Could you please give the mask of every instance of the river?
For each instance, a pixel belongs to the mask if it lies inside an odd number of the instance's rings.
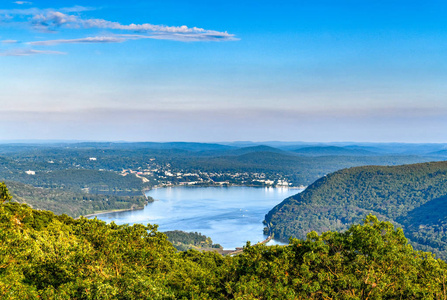
[[[302,191],[297,189],[281,188],[227,187],[171,187],[151,190],[146,194],[157,200],[147,205],[143,210],[117,212],[98,215],[98,219],[108,222],[113,221],[117,224],[151,223],[158,224],[160,231],[181,230],[188,232],[199,232],[212,238],[213,242],[221,244],[226,250],[244,246],[248,240],[253,244],[265,239],[262,222],[266,213],[276,205],[286,198]]]

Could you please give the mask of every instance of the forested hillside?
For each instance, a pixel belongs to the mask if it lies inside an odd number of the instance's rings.
[[[309,231],[345,230],[353,223],[358,222],[368,214],[372,213],[403,228],[412,243],[421,249],[429,249],[446,258],[447,244],[447,162],[433,162],[410,165],[384,167],[380,166],[367,166],[341,170],[323,177],[311,185],[304,191],[285,200],[270,211],[266,217],[266,221],[270,223],[273,232],[277,238],[287,239],[291,236],[301,238],[305,237]]]
[[[195,250],[177,252],[165,235],[157,231],[157,225],[121,225],[83,218],[76,220],[65,215],[57,216],[50,212],[33,210],[27,206],[16,203],[9,203],[10,197],[4,184],[0,183],[0,280],[0,299],[274,299],[444,299],[446,294],[447,265],[444,261],[434,259],[431,254],[415,251],[408,245],[402,230],[395,230],[391,223],[378,221],[374,216],[368,216],[362,225],[352,225],[345,233],[329,232],[320,235],[311,232],[306,240],[293,239],[289,246],[246,246],[242,254],[234,257],[224,257],[214,252],[199,252]]]
[[[96,194],[76,192],[71,190],[67,190],[42,188],[38,188],[28,185],[16,182],[9,182],[8,180],[7,184],[15,202],[25,203],[37,209],[45,210],[49,210],[57,214],[66,214],[72,217],[78,217],[96,212],[125,209],[143,209],[145,204],[149,201],[153,201],[153,198],[142,196],[123,196]]]

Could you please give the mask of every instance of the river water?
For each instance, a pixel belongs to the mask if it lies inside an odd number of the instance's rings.
[[[180,230],[188,232],[199,232],[212,238],[213,242],[221,244],[226,250],[244,246],[248,240],[253,244],[265,239],[263,232],[264,225],[262,224],[265,214],[284,199],[302,191],[297,189],[281,188],[226,187],[170,187],[148,191],[147,195],[157,200],[147,205],[143,210],[110,213],[97,215],[98,219],[108,222],[113,221],[118,224],[150,223],[159,225],[159,231]]]

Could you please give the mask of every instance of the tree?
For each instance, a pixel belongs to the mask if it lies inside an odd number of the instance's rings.
[[[9,201],[13,198],[12,197],[9,193],[8,189],[4,182],[0,182],[0,203],[4,203]]]

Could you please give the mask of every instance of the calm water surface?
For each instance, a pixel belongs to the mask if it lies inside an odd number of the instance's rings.
[[[151,190],[145,194],[157,200],[147,205],[143,210],[111,213],[97,215],[98,219],[108,222],[113,221],[118,224],[150,223],[159,225],[159,231],[180,230],[188,232],[199,232],[212,238],[213,242],[221,244],[226,249],[232,249],[243,246],[248,240],[253,244],[265,239],[262,221],[264,220],[265,214],[284,199],[301,191],[297,189],[277,188],[231,187],[173,187]]]

